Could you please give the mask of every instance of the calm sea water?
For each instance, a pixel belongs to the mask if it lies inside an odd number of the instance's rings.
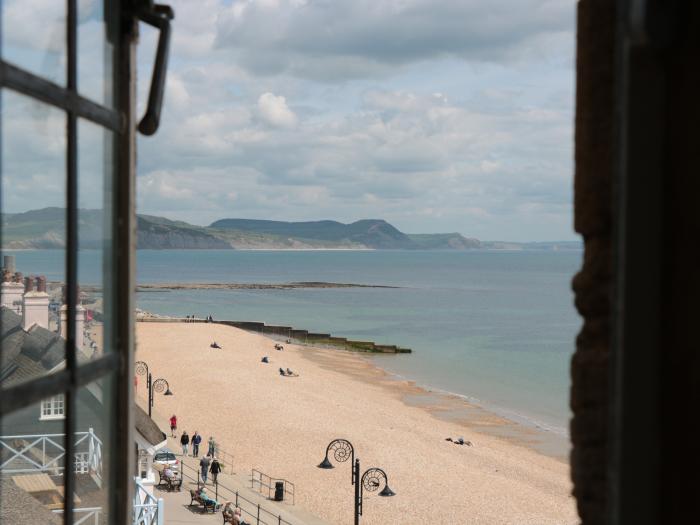
[[[196,290],[145,292],[137,294],[138,307],[165,315],[210,314],[219,319],[260,321],[413,348],[413,354],[374,357],[384,369],[432,388],[459,394],[515,419],[526,419],[559,433],[565,433],[568,410],[569,363],[580,322],[573,305],[570,281],[580,264],[581,252],[303,251],[294,252],[185,250],[153,251],[138,251],[137,282],[233,282],[280,283],[294,281],[321,281],[399,286],[395,289],[368,288],[271,290]],[[26,273],[46,273],[50,279],[63,279],[62,251],[15,251],[18,269]],[[87,251],[81,255],[80,278],[84,284],[98,283],[100,263],[96,253]]]

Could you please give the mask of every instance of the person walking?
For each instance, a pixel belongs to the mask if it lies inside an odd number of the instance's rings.
[[[199,446],[202,440],[201,435],[199,435],[197,431],[195,431],[192,437],[191,443],[192,442],[193,457],[198,457],[199,451]]]
[[[190,442],[190,438],[186,431],[183,431],[182,435],[180,439],[181,444],[184,457],[185,456],[187,456],[188,452],[188,447]]]
[[[216,448],[216,443],[213,437],[211,435],[208,441],[208,450],[207,455],[213,457],[215,456]]]
[[[176,414],[175,416],[174,413],[170,419],[171,436],[175,438],[175,433],[177,429],[177,419]]]
[[[209,470],[212,475],[212,481],[215,485],[217,483],[217,479],[218,475],[221,471],[222,470],[221,465],[216,457],[213,457],[211,463],[210,469]]]
[[[204,484],[206,484],[208,476],[209,469],[211,461],[209,457],[210,456],[204,456],[200,461],[201,477],[203,481]]]

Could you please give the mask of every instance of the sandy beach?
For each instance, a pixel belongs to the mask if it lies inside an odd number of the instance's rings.
[[[332,523],[351,523],[353,509],[349,462],[338,464],[334,470],[317,469],[328,443],[336,437],[351,440],[364,470],[378,466],[386,471],[395,497],[387,498],[365,493],[363,524],[392,524],[396,523],[557,525],[577,523],[568,465],[563,460],[543,454],[509,436],[499,437],[483,430],[499,420],[480,411],[462,411],[463,417],[439,417],[440,408],[426,403],[406,402],[410,398],[418,399],[426,393],[409,382],[394,380],[360,354],[285,344],[282,352],[274,350],[274,340],[220,324],[141,322],[137,324],[137,360],[146,360],[155,377],[167,377],[174,396],[157,396],[154,416],[164,429],[167,416],[177,413],[179,430],[198,431],[206,439],[213,435],[223,449],[234,455],[235,471],[248,473],[252,467],[296,484],[296,504]],[[444,440],[448,437],[462,436],[474,446],[459,446]],[[293,369],[300,377],[280,377],[278,367]],[[223,348],[219,350],[208,347],[215,339]],[[260,363],[264,355],[270,356],[270,364]],[[145,396],[145,388],[139,387],[138,396]]]

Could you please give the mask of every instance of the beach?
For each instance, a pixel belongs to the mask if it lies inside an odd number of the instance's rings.
[[[365,493],[363,524],[387,524],[403,522],[454,524],[568,524],[577,522],[567,462],[543,454],[511,438],[502,438],[474,429],[489,425],[482,413],[472,426],[468,418],[448,419],[436,417],[433,409],[405,402],[406,395],[421,393],[411,382],[396,381],[359,354],[285,344],[283,352],[274,350],[274,340],[222,324],[137,322],[137,360],[146,360],[155,378],[166,377],[174,396],[157,396],[154,416],[164,430],[167,417],[177,413],[179,430],[198,431],[206,439],[212,435],[224,451],[233,454],[236,472],[249,472],[252,467],[278,478],[284,478],[296,484],[296,504],[332,523],[351,523],[353,509],[349,462],[337,464],[334,470],[317,469],[331,440],[342,437],[352,442],[365,470],[374,466],[385,470],[395,497],[387,498]],[[473,446],[461,446],[445,441],[446,437],[464,436]],[[299,373],[298,377],[280,377],[279,366]],[[216,340],[223,349],[212,349],[209,345]],[[264,355],[270,356],[270,365],[260,362]],[[145,396],[145,388],[139,388],[138,395]]]

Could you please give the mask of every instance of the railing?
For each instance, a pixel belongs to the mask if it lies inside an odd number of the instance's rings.
[[[92,523],[95,525],[99,525],[100,521],[100,514],[102,511],[102,507],[88,507],[84,508],[73,508],[74,518],[73,525],[76,525]],[[51,511],[56,514],[63,514],[64,510],[62,508]]]
[[[244,515],[249,516],[255,525],[292,525],[290,522],[282,518],[281,515],[273,513],[263,507],[258,503],[252,501],[239,494],[238,490],[233,490],[217,482],[214,484],[215,498],[219,502],[219,493],[223,496],[234,503],[236,507],[239,507]],[[181,476],[185,477],[197,483],[198,488],[200,485],[200,471],[182,462]]]
[[[33,435],[18,435],[0,436],[0,458],[9,453],[9,458],[4,460],[0,464],[0,472],[9,474],[52,471],[58,474],[66,468],[61,461],[65,456],[65,449],[63,443],[66,434],[37,434]],[[99,483],[102,477],[102,442],[95,434],[91,427],[87,432],[75,432],[75,452],[73,460],[73,468],[75,473],[85,474],[89,473],[95,475]]]
[[[268,499],[272,499],[271,496],[273,490],[275,490],[275,482],[283,482],[284,492],[285,496],[291,496],[292,504],[294,504],[295,488],[294,484],[282,478],[273,478],[256,469],[251,469],[251,488],[255,489],[257,484],[257,489],[259,493],[263,493],[263,489],[267,489],[267,495]]]
[[[215,457],[217,457],[222,465],[222,471],[226,472],[228,466],[228,474],[234,474],[233,467],[233,460],[234,456],[228,452],[220,448],[217,443],[214,450],[215,452]]]
[[[136,487],[133,500],[133,508],[132,525],[164,525],[164,515],[163,500],[160,498],[156,499],[153,495],[148,492],[140,482],[138,478],[134,478]]]

